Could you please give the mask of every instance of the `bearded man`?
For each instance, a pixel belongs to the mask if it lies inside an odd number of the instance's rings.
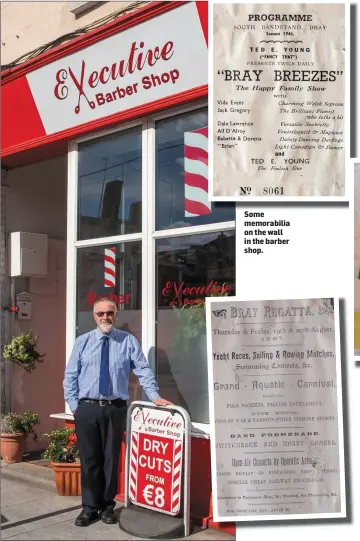
[[[75,427],[80,453],[82,500],[83,509],[75,521],[76,526],[87,526],[100,518],[105,524],[112,524],[117,520],[114,511],[118,479],[118,463],[122,437],[126,423],[129,377],[131,369],[137,377],[147,396],[155,405],[164,406],[173,404],[159,396],[157,383],[139,343],[133,335],[115,328],[117,307],[113,300],[102,298],[94,302],[93,313],[97,328],[77,338],[67,365],[63,384],[65,399],[74,415]]]

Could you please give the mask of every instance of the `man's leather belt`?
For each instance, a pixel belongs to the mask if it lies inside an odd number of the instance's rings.
[[[79,402],[97,403],[101,406],[110,405],[122,406],[126,406],[127,404],[126,400],[121,399],[105,400],[106,399],[101,400],[86,398],[84,398],[79,400]]]

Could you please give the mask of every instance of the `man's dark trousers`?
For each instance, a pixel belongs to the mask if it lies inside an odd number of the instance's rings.
[[[121,442],[123,433],[126,427],[126,415],[127,411],[126,402],[120,401],[115,404],[103,405],[84,401],[80,401],[74,415],[76,433],[80,452],[81,473],[82,505],[89,510],[102,510],[115,506],[114,499],[117,492],[118,478],[118,465]]]

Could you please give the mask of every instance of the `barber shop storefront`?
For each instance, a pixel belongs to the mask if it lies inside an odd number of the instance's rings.
[[[2,159],[10,178],[45,161],[66,160],[66,213],[64,217],[66,272],[64,283],[65,314],[63,326],[56,331],[64,336],[63,369],[76,337],[94,328],[92,308],[97,297],[111,297],[118,306],[117,327],[131,333],[139,340],[159,383],[161,396],[187,409],[192,421],[191,515],[205,526],[212,525],[208,395],[204,300],[207,295],[235,295],[235,205],[208,202],[207,2],[151,2],[146,6],[41,55],[4,74],[2,84]],[[72,417],[66,404],[62,409],[47,411],[53,421],[71,423]],[[130,400],[145,399],[136,377],[132,376],[130,383]],[[124,496],[124,447],[119,474],[119,500]],[[46,181],[48,188],[58,175],[58,169],[49,167]],[[61,377],[50,384],[62,392]],[[225,524],[224,528],[233,533],[233,525]],[[51,221],[51,209],[47,208],[47,219]],[[35,330],[41,335],[40,319]]]

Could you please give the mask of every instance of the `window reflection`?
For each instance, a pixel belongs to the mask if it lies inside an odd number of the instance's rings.
[[[141,285],[141,242],[133,242],[113,245],[79,248],[77,266],[78,270],[77,285],[77,336],[95,328],[92,312],[95,300],[102,297],[108,297],[114,300],[118,307],[117,327],[134,334],[141,343]],[[107,257],[107,251],[113,251],[114,257],[114,267],[110,261],[108,268],[104,263]],[[114,269],[112,280],[113,286],[105,285],[108,281],[107,268]]]
[[[205,313],[204,300],[206,296],[222,294],[226,296],[235,295],[235,231],[170,238],[158,240],[156,246],[157,268],[157,315],[156,338],[156,361],[158,383],[165,397],[188,409],[192,421],[208,423],[209,419]]]
[[[207,145],[205,136],[201,136],[198,143],[191,143],[200,146],[192,147],[187,157],[193,164],[187,168],[195,173],[190,182],[191,186],[185,191],[185,174],[184,170],[185,156],[184,142],[186,134],[197,132],[208,125],[208,117],[207,108],[199,110],[160,121],[156,123],[156,229],[161,230],[169,228],[174,228],[207,224],[210,223],[235,220],[235,207],[233,203],[211,203],[211,213],[197,216],[189,216],[189,211],[194,211],[194,201],[210,204],[204,190],[207,186],[207,179],[202,175],[207,175]],[[185,198],[191,202],[185,205]],[[194,154],[194,148],[198,148],[198,152]]]
[[[77,320],[76,337],[97,327],[93,317],[93,304],[97,298],[106,297],[112,298],[118,306],[118,312],[116,322],[116,328],[126,331],[134,335],[141,344],[142,340],[141,329],[141,281],[142,277],[141,248],[141,242],[132,242],[102,246],[78,248],[77,273]],[[131,373],[129,384],[129,395],[131,400],[142,400],[141,387],[136,377]],[[114,267],[114,274],[105,272],[105,262],[106,250],[114,254],[114,266],[110,263],[110,271]],[[108,278],[113,281],[113,287],[105,286],[105,278],[108,284]]]
[[[141,231],[141,192],[142,172],[141,127],[122,132],[84,143],[79,145],[78,186],[79,191],[78,206],[78,239],[98,238],[115,235],[133,233]]]

